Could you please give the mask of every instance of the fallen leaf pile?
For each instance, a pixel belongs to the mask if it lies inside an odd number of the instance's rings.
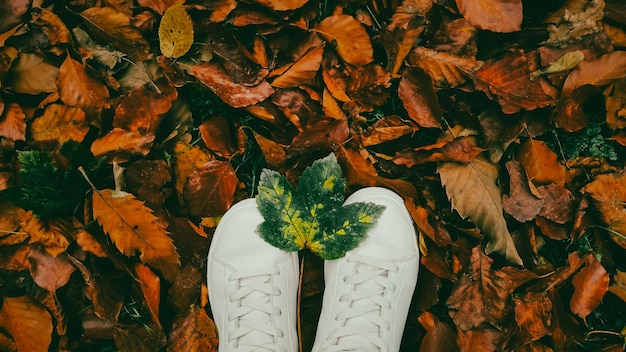
[[[256,196],[259,185],[274,179],[293,186],[308,176],[304,170],[317,160],[334,153],[349,193],[369,185],[390,188],[403,197],[419,231],[421,269],[403,338],[402,351],[622,351],[626,342],[626,57],[626,6],[622,0],[265,0],[261,1],[131,0],[7,0],[0,2],[0,351],[215,351],[219,342],[207,302],[206,256],[216,224],[234,202]],[[299,335],[305,352],[313,343],[323,289],[322,260],[303,250]],[[301,245],[315,251],[318,241],[303,237]]]

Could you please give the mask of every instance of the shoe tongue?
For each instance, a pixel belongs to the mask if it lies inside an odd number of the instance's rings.
[[[252,330],[251,332],[239,338],[239,343],[245,345],[259,345],[274,343],[272,336],[260,331]],[[253,310],[242,318],[246,320],[254,322],[261,325],[267,325],[272,324],[270,314],[257,310]],[[262,292],[256,291],[252,291],[246,298],[246,299],[258,301],[264,303],[268,303],[270,299],[270,296]],[[252,280],[259,280],[259,278],[246,278],[241,281]]]

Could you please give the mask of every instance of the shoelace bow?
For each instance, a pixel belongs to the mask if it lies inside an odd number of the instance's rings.
[[[278,296],[282,293],[279,288],[272,286],[272,276],[280,274],[278,268],[271,267],[242,272],[235,272],[229,277],[229,281],[237,281],[237,289],[230,297],[231,302],[236,303],[237,308],[229,313],[228,319],[236,326],[228,335],[228,342],[237,341],[238,351],[266,351],[287,352],[284,348],[278,345],[277,340],[283,337],[284,332],[273,324],[274,317],[282,314],[281,309],[272,304],[271,296]]]
[[[347,302],[349,308],[338,313],[336,318],[340,323],[340,327],[332,332],[329,337],[336,344],[324,350],[325,352],[344,351],[388,351],[388,343],[382,339],[382,331],[390,330],[390,322],[383,318],[384,311],[392,308],[389,300],[385,298],[385,291],[396,291],[396,285],[388,279],[389,272],[399,272],[399,266],[391,262],[360,255],[352,255],[346,260],[355,264],[356,269],[354,274],[344,278],[344,283],[353,286],[352,291],[340,297],[340,302]]]

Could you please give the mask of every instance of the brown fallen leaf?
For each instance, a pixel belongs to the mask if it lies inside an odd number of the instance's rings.
[[[32,211],[24,212],[21,217],[20,232],[28,235],[28,241],[32,244],[37,243],[43,246],[49,254],[55,257],[66,251],[71,242],[72,234],[70,230],[72,225],[64,223],[61,219],[54,219],[45,222],[40,218],[33,215]]]
[[[48,291],[53,292],[66,285],[75,269],[69,260],[63,254],[54,257],[36,246],[31,246],[29,255],[28,256],[30,275],[38,286]]]
[[[619,246],[626,249],[626,205],[626,177],[621,174],[611,174],[600,174],[594,180],[581,189],[581,192],[590,194],[596,207],[599,211],[602,219],[610,228],[609,235]]]
[[[41,28],[44,34],[50,43],[51,45],[66,44],[71,42],[70,32],[62,20],[54,13],[44,8],[32,8],[30,24],[37,27]]]
[[[314,31],[320,34],[327,42],[335,47],[339,56],[348,63],[357,66],[367,65],[373,61],[373,50],[370,38],[365,29],[354,17],[344,14],[339,14],[326,17],[316,26],[314,27]]]
[[[133,132],[138,132],[144,135],[157,132],[156,130],[164,116],[172,107],[173,101],[178,98],[178,92],[174,87],[168,84],[158,84],[159,93],[142,86],[132,91],[120,101],[115,110],[115,115],[113,121],[113,126]]]
[[[11,103],[5,104],[4,111],[0,111],[0,136],[8,138],[17,141],[19,140],[26,141],[26,125],[25,121],[26,117],[21,107],[16,103]]]
[[[204,63],[189,67],[189,73],[197,78],[201,82],[211,89],[221,100],[235,108],[239,108],[249,106],[261,102],[273,94],[274,90],[267,81],[262,81],[258,85],[252,86],[246,86],[242,84],[235,83],[221,67],[215,63]]]
[[[89,125],[85,118],[85,113],[81,108],[58,104],[52,104],[45,108],[44,114],[33,121],[30,125],[30,132],[34,143],[51,143],[55,146],[59,146],[69,140],[73,140],[81,143],[89,131]]]
[[[190,307],[188,312],[178,317],[174,322],[173,329],[169,337],[169,344],[167,350],[172,352],[177,351],[201,351],[212,352],[217,351],[218,340],[217,331],[213,321],[209,318],[204,309],[194,304]]]
[[[509,174],[510,184],[510,190],[508,195],[503,195],[502,200],[503,209],[510,215],[517,220],[521,222],[526,222],[534,219],[541,209],[543,205],[543,200],[531,192],[528,179],[527,178],[522,165],[518,161],[510,160],[505,164]]]
[[[283,146],[271,139],[267,138],[260,134],[253,131],[253,135],[255,140],[257,144],[261,150],[269,166],[275,169],[280,169],[285,166],[286,158],[286,152]]]
[[[453,209],[457,210],[462,217],[470,219],[488,239],[486,253],[496,252],[502,255],[513,264],[522,265],[522,261],[513,242],[503,215],[500,192],[496,184],[498,176],[498,170],[494,165],[481,158],[477,158],[465,164],[450,162],[438,162],[437,172],[440,174],[441,184],[445,187],[446,193],[452,204]]]
[[[205,120],[199,127],[201,138],[208,149],[217,155],[222,157],[229,158],[232,156],[235,151],[231,139],[232,137],[228,120],[223,117],[217,116]]]
[[[106,157],[110,160],[116,159],[119,162],[125,161],[134,156],[145,156],[149,153],[155,138],[153,134],[142,135],[141,133],[128,131],[120,128],[113,128],[108,134],[94,141],[91,147],[91,152],[97,157]]]
[[[552,306],[552,302],[548,296],[544,293],[528,292],[513,298],[515,305],[515,319],[521,331],[521,338],[523,342],[528,342],[540,339],[544,336],[551,334]]]
[[[443,52],[439,52],[425,47],[417,46],[412,51],[409,57],[409,62],[413,65],[421,67],[431,78],[435,87],[440,88],[456,87],[466,82],[470,78],[470,74],[472,74],[481,67],[482,62],[472,58],[465,58],[452,54]]]
[[[89,32],[102,43],[110,43],[118,50],[128,55],[132,60],[139,61],[149,60],[152,56],[148,42],[137,28],[132,25],[129,17],[125,14],[116,10],[111,7],[106,6],[104,7],[90,7],[79,14],[84,20]]]
[[[619,297],[622,301],[626,302],[626,272],[621,271],[617,270],[615,275],[613,277],[613,283],[609,287],[608,291]]]
[[[202,149],[196,145],[188,145],[181,143],[177,143],[174,147],[174,152],[176,156],[176,161],[174,165],[175,187],[182,201],[183,190],[190,174],[202,165],[214,159],[208,151]]]
[[[279,76],[272,81],[271,85],[275,87],[284,88],[297,86],[309,83],[314,78],[319,70],[324,50],[324,46],[319,46],[311,49],[297,61],[291,65]]]
[[[412,68],[404,71],[398,87],[398,95],[402,101],[403,105],[407,112],[409,117],[422,127],[431,128],[435,128],[440,126],[442,115],[442,110],[430,78],[421,68]]]
[[[607,87],[604,92],[606,111],[607,109],[606,118],[607,125],[614,130],[626,128],[626,79],[622,79],[617,81],[616,81]]]
[[[574,220],[575,213],[578,204],[572,193],[566,188],[564,186],[553,183],[545,186],[540,186],[537,189],[543,200],[543,206],[538,214],[558,224],[564,224]]]
[[[461,14],[473,25],[482,29],[497,32],[509,33],[521,30],[521,26],[523,17],[522,4],[522,0],[455,0]]]
[[[138,283],[143,295],[147,307],[154,323],[160,324],[160,314],[159,316],[161,297],[161,285],[160,278],[147,266],[137,262],[133,267],[135,281]]]
[[[406,121],[397,115],[389,115],[391,116],[386,116],[377,121],[371,126],[368,129],[361,138],[362,145],[366,147],[388,142],[409,134],[415,133],[419,128],[410,121]]]
[[[565,178],[565,166],[559,162],[556,154],[542,141],[529,139],[520,146],[516,158],[523,166],[530,181],[537,185],[543,185],[553,183],[563,185]]]
[[[46,60],[40,54],[34,53],[20,53],[18,57],[12,63],[2,83],[2,87],[18,93],[35,94],[55,92],[57,89],[57,85],[55,81],[59,72],[59,68]]]
[[[2,307],[0,310],[0,326],[5,331],[9,332],[14,341],[18,351],[47,352],[52,341],[52,318],[45,308],[32,299],[26,296],[18,297],[4,297]]]
[[[401,151],[397,151],[392,161],[399,165],[404,165],[408,167],[413,167],[414,165],[432,162],[452,162],[465,163],[470,162],[485,150],[477,146],[474,137],[470,136],[462,136],[449,140],[444,140],[431,145],[410,149],[406,149]]]
[[[457,344],[462,352],[476,352],[497,351],[501,349],[501,345],[504,338],[503,333],[496,329],[487,325],[481,328],[467,331],[458,331]]]
[[[419,316],[417,320],[424,328],[427,332],[422,341],[419,352],[432,352],[443,351],[454,352],[459,350],[456,344],[456,334],[452,328],[438,319],[435,315],[427,311]]]
[[[562,95],[566,95],[570,94],[577,88],[588,84],[598,86],[606,85],[615,80],[622,79],[626,74],[626,51],[617,51],[605,54],[595,59],[580,62],[576,68],[569,74],[562,87]]]
[[[0,3],[0,33],[6,32],[13,27],[23,22],[23,18],[26,14],[31,8],[33,2],[26,0],[9,0]]]
[[[234,200],[234,193],[239,182],[232,166],[229,161],[223,161],[213,160],[199,166],[189,175],[183,191],[183,198],[188,211],[192,216],[205,217],[222,215],[232,204]]]
[[[110,97],[108,89],[103,83],[89,75],[88,74],[85,67],[79,62],[74,60],[68,55],[60,67],[56,81],[59,91],[60,98],[66,105],[81,108],[87,115],[87,120],[99,126],[99,115],[102,109],[108,106]]]
[[[179,256],[167,232],[154,215],[151,210],[129,193],[107,189],[99,190],[94,189],[92,197],[93,217],[101,225],[121,253],[127,256],[138,255],[141,261],[159,270],[170,283],[174,280],[180,264]]]
[[[506,53],[503,58],[486,60],[473,76],[476,88],[484,92],[491,98],[497,101],[505,114],[512,114],[522,110],[532,110],[556,104],[558,91],[543,78],[539,78],[531,82],[529,77],[530,73],[537,69],[537,50],[524,55]]]
[[[585,258],[587,265],[580,270],[572,279],[572,284],[574,287],[574,292],[570,301],[570,308],[573,313],[577,314],[580,318],[584,319],[599,306],[604,296],[609,288],[609,276],[605,269],[593,254],[588,254]]]

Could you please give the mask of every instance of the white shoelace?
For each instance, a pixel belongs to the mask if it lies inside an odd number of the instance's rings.
[[[283,337],[284,332],[275,326],[274,317],[283,314],[278,306],[272,305],[272,296],[278,296],[282,293],[279,288],[272,286],[272,277],[279,274],[278,268],[269,267],[245,272],[235,272],[229,277],[229,281],[236,281],[237,289],[230,297],[231,302],[236,303],[237,308],[230,312],[228,318],[231,323],[235,324],[235,328],[227,336],[229,342],[236,341],[237,351],[249,352],[256,351],[264,351],[287,352],[284,347],[279,346],[278,339]]]
[[[343,351],[388,351],[388,343],[382,339],[382,331],[390,330],[390,322],[384,319],[384,311],[391,309],[391,304],[384,293],[396,291],[396,285],[389,280],[389,272],[399,272],[399,266],[391,262],[360,255],[351,255],[346,260],[354,264],[356,269],[354,274],[344,278],[344,283],[352,286],[352,291],[340,297],[340,302],[347,302],[349,308],[338,313],[336,318],[339,322],[340,327],[332,332],[329,337],[335,344],[324,351],[326,352]]]

